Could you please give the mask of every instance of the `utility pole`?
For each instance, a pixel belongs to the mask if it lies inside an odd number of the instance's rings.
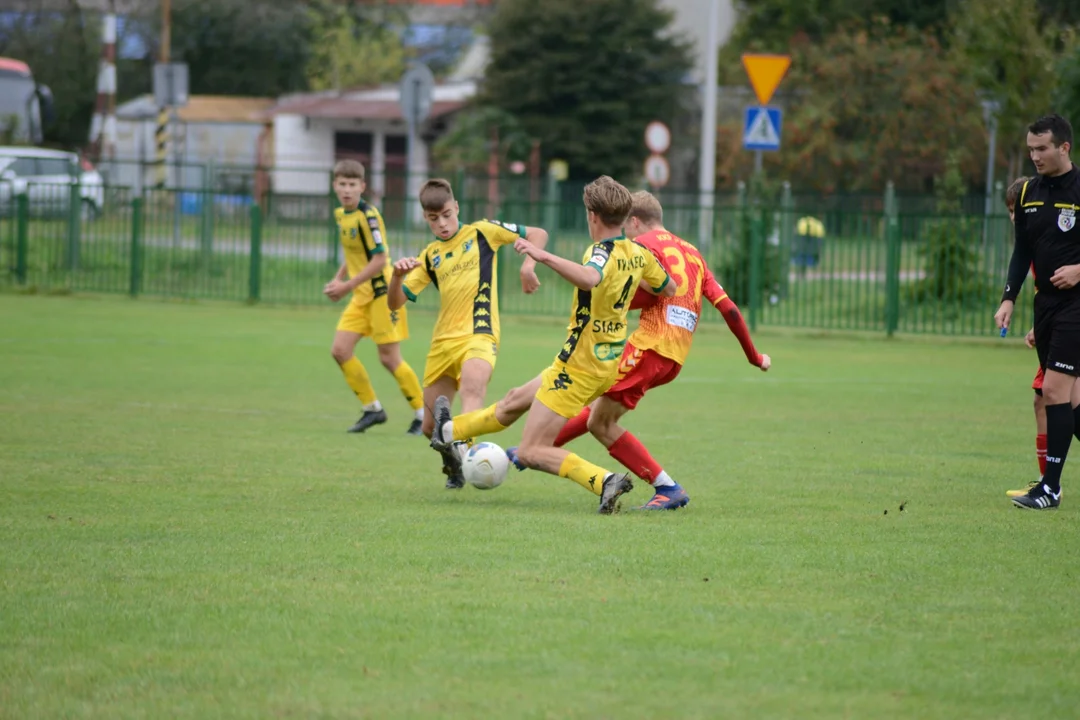
[[[166,178],[166,160],[169,114],[167,106],[160,106],[158,112],[155,133],[156,152],[155,156],[156,166],[156,180],[155,184],[159,187],[164,187]],[[159,54],[159,62],[165,64],[170,62],[171,50],[171,0],[161,0],[162,21]]]
[[[699,157],[699,213],[698,246],[707,248],[711,246],[713,226],[713,211],[715,196],[717,102],[720,0],[709,0],[708,29],[706,35],[706,44],[703,55],[706,63],[702,94],[701,130]]]

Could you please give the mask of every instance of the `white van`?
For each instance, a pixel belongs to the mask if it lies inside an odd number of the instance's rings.
[[[14,196],[27,193],[31,212],[35,215],[62,215],[68,213],[71,197],[71,184],[78,184],[83,218],[94,219],[99,215],[104,205],[104,182],[99,172],[74,153],[27,147],[0,147],[0,214],[10,214],[14,209]]]

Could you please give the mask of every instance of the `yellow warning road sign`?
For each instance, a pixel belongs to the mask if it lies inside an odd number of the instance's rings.
[[[761,105],[766,105],[769,101],[791,65],[791,57],[786,55],[742,54],[742,61],[751,84]]]

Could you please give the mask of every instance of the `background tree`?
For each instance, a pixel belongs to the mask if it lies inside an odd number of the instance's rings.
[[[1077,47],[1071,54],[1063,57],[1059,63],[1059,81],[1055,95],[1055,106],[1062,115],[1069,119],[1076,127],[1080,129],[1080,47]]]
[[[724,50],[736,54],[751,50],[762,50],[772,52],[786,52],[793,43],[821,40],[833,34],[841,25],[866,24],[876,18],[886,18],[894,25],[922,29],[934,29],[945,25],[950,6],[958,4],[959,0],[745,0],[740,5],[740,14],[731,40]]]
[[[501,163],[518,160],[527,161],[531,148],[531,141],[528,135],[522,128],[517,118],[495,107],[476,106],[465,111],[455,118],[451,129],[436,142],[432,150],[438,166],[445,168],[461,168],[471,172],[485,172],[490,157],[492,129],[497,127],[499,134],[499,155]]]
[[[1023,146],[1024,128],[1033,120],[1051,109],[1052,96],[1060,79],[1054,69],[1059,59],[1058,49],[1066,39],[1059,23],[1043,22],[1037,6],[1025,0],[969,0],[955,17],[954,30],[954,53],[958,62],[966,63],[972,81],[983,96],[997,99],[1002,104],[998,117],[1000,147],[1008,162],[1008,174],[1013,177],[1021,171],[1021,162],[1025,155]]]
[[[491,22],[492,56],[487,72],[483,101],[518,118],[526,134],[541,139],[545,156],[566,159],[575,178],[590,178],[603,173],[622,176],[638,173],[646,151],[641,137],[646,125],[652,119],[670,120],[676,111],[679,85],[691,65],[688,43],[665,34],[673,15],[659,8],[655,0],[549,0],[501,0]]]
[[[396,81],[402,76],[405,64],[405,51],[401,40],[392,25],[394,21],[403,22],[402,9],[389,14],[384,7],[372,7],[354,4],[347,6],[333,0],[314,0],[308,13],[311,30],[311,50],[306,70],[308,84],[312,90],[338,89]]]
[[[899,28],[882,18],[866,27],[860,23],[846,26],[819,42],[797,47],[790,76],[784,82],[788,108],[784,128],[784,151],[769,157],[770,164],[799,185],[823,190],[879,191],[891,179],[899,189],[922,192],[930,189],[934,176],[941,172],[943,159],[952,152],[969,177],[979,178],[986,145],[980,106],[965,65],[956,61],[930,32]]]
[[[190,91],[194,94],[213,94],[270,97],[307,88],[305,71],[309,62],[311,24],[307,9],[302,4],[269,0],[174,0],[172,11],[171,53],[174,61],[188,63]]]

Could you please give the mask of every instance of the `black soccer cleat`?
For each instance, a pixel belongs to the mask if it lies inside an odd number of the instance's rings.
[[[465,482],[463,475],[459,469],[455,471],[448,463],[443,466],[443,471],[447,478],[444,489],[453,490],[464,488]]]
[[[385,410],[381,409],[376,411],[365,411],[355,424],[346,431],[352,433],[362,433],[373,426],[387,422],[387,415]]]
[[[434,416],[434,426],[430,443],[431,447],[441,452],[452,445],[453,438],[447,438],[443,437],[443,429],[446,423],[452,421],[452,416],[450,408],[450,400],[445,396],[438,396],[435,403]]]
[[[1041,483],[1033,488],[1026,494],[1011,498],[1012,502],[1019,508],[1042,510],[1043,509],[1051,509],[1059,507],[1060,503],[1061,494],[1060,490],[1056,493],[1051,492],[1046,484]]]
[[[610,473],[604,478],[598,514],[612,514],[616,511],[618,498],[632,490],[633,486],[629,473],[619,474]]]
[[[430,444],[443,458],[443,471],[447,478],[445,489],[462,489],[465,483],[462,470],[461,458],[454,446],[453,439],[443,437],[443,426],[452,419],[449,400],[444,396],[440,396],[436,399],[435,408],[435,420]]]
[[[407,435],[416,436],[423,435],[422,426],[422,420],[416,417],[411,423],[407,431]]]

